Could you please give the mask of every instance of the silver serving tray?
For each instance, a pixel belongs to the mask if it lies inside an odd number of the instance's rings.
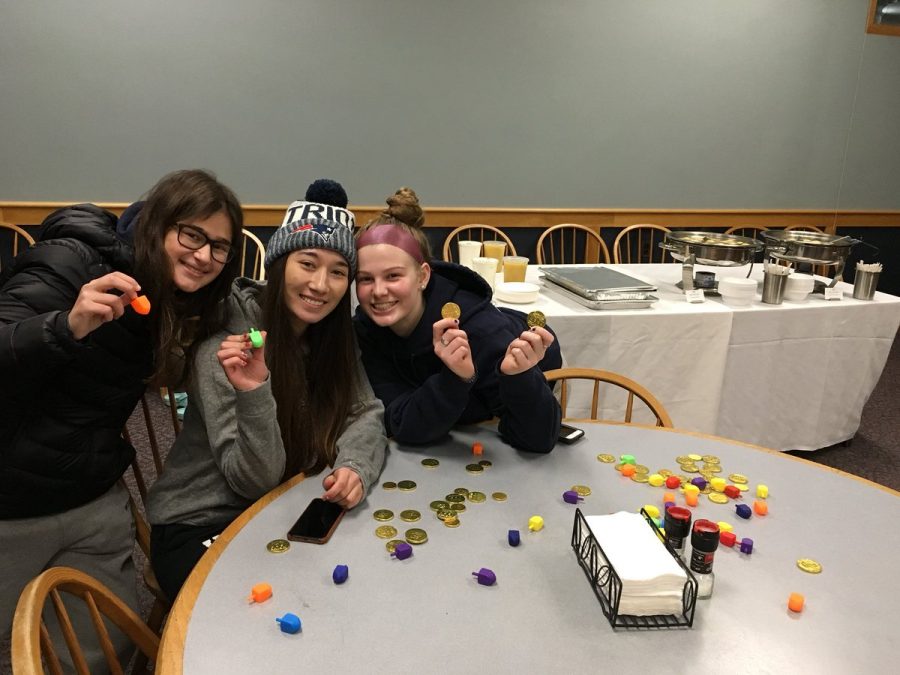
[[[554,282],[545,277],[542,277],[544,289],[551,291],[593,310],[642,309],[649,308],[654,303],[658,301],[657,297],[643,291],[630,291],[610,292],[598,294],[592,299],[569,290],[565,287]]]
[[[647,293],[657,290],[657,286],[640,280],[610,268],[598,265],[590,267],[558,266],[542,266],[538,268],[543,272],[546,279],[588,300],[609,300],[610,293],[626,293],[630,292]]]

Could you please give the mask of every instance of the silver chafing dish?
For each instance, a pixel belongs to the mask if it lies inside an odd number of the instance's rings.
[[[751,264],[751,272],[755,255],[764,249],[763,243],[752,238],[729,234],[698,231],[678,231],[666,233],[663,241],[658,245],[663,249],[669,251],[674,259],[683,263],[682,281],[678,285],[685,290],[692,290],[695,284],[693,270],[693,264],[734,267]],[[706,291],[711,294],[716,294],[714,285]]]
[[[840,236],[817,232],[797,230],[769,230],[760,233],[765,243],[765,256],[771,259],[803,264],[835,266],[835,274],[830,284],[832,288],[842,277],[844,267],[852,246],[861,242],[848,236]]]

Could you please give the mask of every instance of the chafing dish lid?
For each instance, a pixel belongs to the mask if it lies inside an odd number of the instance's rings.
[[[763,248],[762,243],[752,238],[737,235],[699,231],[674,231],[666,234],[665,238],[669,241],[682,244],[701,246],[716,246],[726,248],[751,248],[758,251]]]
[[[769,230],[760,232],[763,239],[772,244],[776,245],[789,243],[818,246],[849,247],[860,242],[848,236],[840,236],[824,233],[800,230]]]

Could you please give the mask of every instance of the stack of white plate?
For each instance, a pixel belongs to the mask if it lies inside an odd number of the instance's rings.
[[[784,295],[784,300],[799,302],[806,300],[808,295],[813,291],[815,281],[813,277],[807,274],[792,273],[787,277]]]
[[[503,282],[496,285],[495,295],[499,300],[511,303],[517,303],[521,304],[532,303],[538,299],[540,288],[537,284],[526,282]]]
[[[727,277],[719,280],[718,285],[718,291],[721,295],[724,302],[730,306],[747,306],[755,299],[757,292],[757,280],[740,277]]]

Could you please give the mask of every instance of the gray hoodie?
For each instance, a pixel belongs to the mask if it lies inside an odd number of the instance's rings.
[[[259,325],[261,311],[257,300],[265,283],[239,278],[234,284],[229,299],[229,322],[225,330],[203,342],[197,350],[194,381],[188,391],[188,404],[183,427],[170,452],[162,473],[149,492],[147,503],[148,518],[151,524],[170,524],[205,525],[230,522],[257,499],[279,484],[285,467],[285,451],[276,415],[276,406],[269,379],[253,391],[236,391],[215,356],[226,335],[243,333]],[[383,406],[373,393],[358,356],[360,395],[337,442],[338,452],[334,467],[349,467],[359,474],[366,494],[381,472],[387,442],[383,425]]]

